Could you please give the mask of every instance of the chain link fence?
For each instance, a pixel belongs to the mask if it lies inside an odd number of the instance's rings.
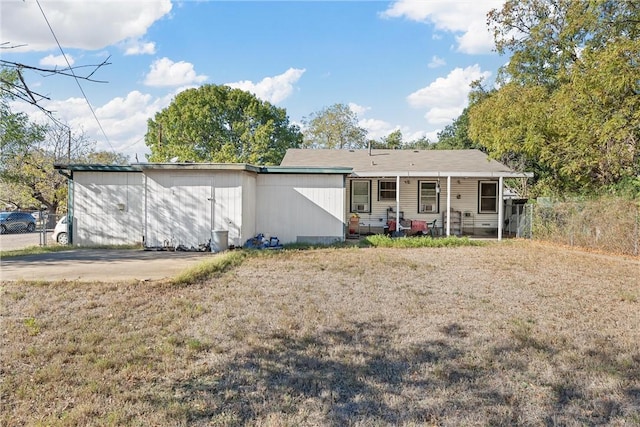
[[[586,200],[559,201],[546,198],[538,198],[536,205],[531,205],[533,210],[533,218],[532,228],[533,238],[572,246],[576,246],[616,253],[636,256],[640,255],[640,201],[614,197],[602,197],[597,199]]]
[[[43,246],[56,243],[53,239],[53,232],[59,219],[65,215],[60,215],[50,214],[45,211],[2,211],[0,214],[0,250],[9,250],[38,245]]]
[[[532,204],[520,203],[521,202],[514,203],[511,200],[506,203],[505,210],[505,220],[503,230],[503,235],[510,237],[525,238],[532,238],[532,228],[533,206]]]

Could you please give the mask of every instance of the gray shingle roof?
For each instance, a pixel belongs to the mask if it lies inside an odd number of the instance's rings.
[[[379,149],[365,150],[311,149],[289,149],[281,163],[282,166],[345,167],[352,167],[354,176],[466,176],[472,177],[499,176],[525,176],[525,174],[515,172],[503,164],[490,158],[479,150],[385,150]]]

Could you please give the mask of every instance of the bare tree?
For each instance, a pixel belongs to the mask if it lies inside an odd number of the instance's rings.
[[[75,67],[53,68],[44,68],[16,62],[0,59],[0,66],[4,69],[13,72],[0,74],[0,97],[20,100],[36,107],[52,118],[52,111],[48,110],[41,105],[42,100],[51,100],[46,95],[36,92],[30,88],[24,76],[24,70],[28,70],[40,73],[43,77],[56,76],[63,76],[95,83],[108,83],[105,81],[94,79],[93,75],[102,67],[110,64],[109,57],[99,64],[87,65],[80,65]],[[9,46],[7,42],[0,44],[0,50],[15,48],[20,46]],[[79,70],[88,70],[83,73],[75,73]]]

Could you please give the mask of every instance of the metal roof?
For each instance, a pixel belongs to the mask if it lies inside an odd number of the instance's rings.
[[[319,167],[297,166],[268,166],[262,168],[262,173],[270,173],[293,174],[339,174],[348,175],[352,173],[352,168],[348,167]]]
[[[488,157],[485,153],[478,150],[394,150],[374,149],[370,150],[322,149],[288,149],[280,166],[333,167],[342,167],[353,168],[353,177],[412,176],[495,177],[531,177],[531,173],[516,172],[505,165]]]
[[[256,173],[260,172],[260,167],[244,163],[197,163],[193,162],[185,163],[174,163],[170,162],[168,163],[138,163],[132,164],[144,170],[199,170],[222,171],[247,171]]]
[[[352,168],[336,167],[318,167],[296,166],[258,166],[241,163],[135,163],[130,165],[81,164],[60,164],[53,166],[62,172],[66,171],[73,172],[142,172],[148,170],[189,170],[212,171],[244,171],[256,173],[299,174],[341,174],[346,175],[351,174]]]
[[[135,165],[123,165],[101,164],[55,164],[54,169],[65,171],[85,171],[108,172],[141,172],[142,170]]]

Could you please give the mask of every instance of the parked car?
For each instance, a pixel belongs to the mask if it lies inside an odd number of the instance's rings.
[[[30,213],[24,212],[0,212],[0,233],[4,234],[11,232],[33,232],[36,227],[36,222],[34,217]]]
[[[56,242],[62,245],[67,245],[68,243],[67,215],[60,218],[55,227],[52,237]]]

